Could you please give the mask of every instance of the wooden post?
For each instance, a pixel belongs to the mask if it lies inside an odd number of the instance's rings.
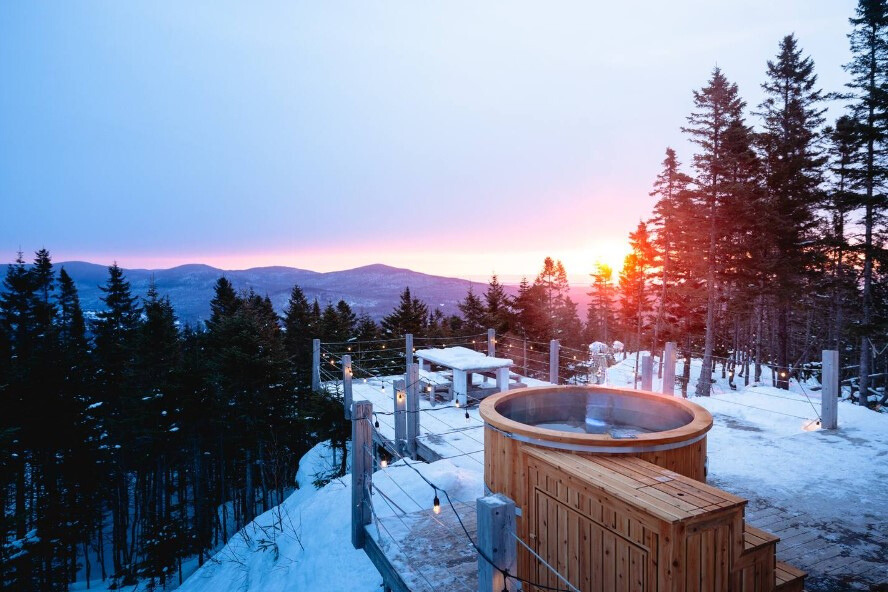
[[[413,334],[405,334],[405,363],[407,367],[412,363],[414,350],[413,343]],[[406,373],[406,366],[405,371]]]
[[[487,355],[490,357],[495,357],[496,352],[495,341],[496,343],[495,333],[495,329],[491,328],[487,329],[488,340]]]
[[[347,354],[342,356],[343,374],[343,403],[345,411],[345,415],[346,419],[351,419],[352,395],[353,395],[352,386],[352,365],[351,356]]]
[[[504,579],[501,569],[517,575],[517,544],[514,536],[516,527],[515,503],[503,494],[493,494],[476,500],[478,546],[483,556],[478,556],[478,592],[499,592],[506,590],[512,592],[519,589],[515,579]],[[488,559],[495,565],[489,564]]]
[[[393,385],[394,411],[395,435],[395,449],[402,455],[406,453],[405,446],[407,437],[406,428],[406,386],[404,380],[396,380]]]
[[[558,340],[554,339],[550,341],[549,370],[549,381],[553,384],[559,384],[559,362],[560,344]]]
[[[651,355],[645,355],[642,357],[641,376],[641,389],[645,391],[652,391],[653,367],[653,360]]]
[[[664,361],[664,366],[662,386],[662,393],[669,395],[674,395],[675,379],[676,345],[674,342],[668,342],[665,344]]]
[[[406,384],[406,428],[407,450],[413,460],[417,460],[417,438],[419,434],[420,423],[419,404],[420,395],[419,372],[419,368],[417,364],[410,363],[407,365]]]
[[[313,349],[312,358],[312,390],[316,391],[320,390],[320,339],[313,339],[312,345]]]
[[[838,351],[834,350],[824,350],[822,353],[822,376],[821,425],[823,429],[837,429],[837,405],[839,393],[839,358]]]
[[[352,544],[357,550],[364,547],[364,526],[371,522],[371,514],[369,502],[366,498],[372,483],[372,437],[371,428],[372,404],[368,401],[359,401],[354,403],[351,414],[352,418]]]

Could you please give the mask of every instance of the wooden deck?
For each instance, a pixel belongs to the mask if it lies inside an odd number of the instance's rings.
[[[771,533],[780,538],[777,544],[777,557],[779,561],[789,563],[809,573],[805,588],[808,592],[836,592],[855,589],[867,590],[888,589],[888,563],[885,559],[884,549],[888,548],[888,532],[880,532],[874,529],[864,533],[848,531],[840,524],[833,522],[828,523],[787,506],[773,505],[774,501],[752,498],[747,510],[747,519],[750,523]]]
[[[457,592],[476,592],[478,585],[478,561],[476,552],[467,539],[452,509],[444,504],[439,515],[434,515],[430,510],[382,518],[366,527],[367,538],[365,550],[393,592],[435,592],[442,590]],[[457,501],[454,505],[470,535],[476,537],[476,514],[474,504]]]
[[[789,493],[781,498],[763,499],[744,491],[750,502],[746,510],[747,523],[778,536],[776,573],[778,581],[791,574],[780,562],[786,562],[809,573],[805,588],[809,592],[831,592],[851,589],[874,590],[888,583],[888,564],[884,560],[884,550],[888,545],[888,534],[874,521],[875,526],[866,532],[854,532],[833,521],[827,523],[815,516],[797,511],[794,501],[800,493]],[[421,458],[430,461],[446,458],[466,469],[484,471],[484,428],[476,408],[470,409],[470,420],[466,422],[464,409],[440,404],[433,407],[426,398],[420,402],[422,411],[418,451]],[[446,544],[438,551],[432,551],[431,541],[447,540],[434,532],[442,525],[429,518],[428,512],[420,512],[410,518],[402,517],[408,524],[413,523],[418,540],[430,540],[424,551],[411,545],[404,562],[392,555],[391,560],[411,583],[411,590],[428,590],[429,586],[418,576],[410,576],[410,565],[451,565],[463,564],[468,572],[475,573],[478,567],[471,549],[460,548],[469,554],[460,556],[460,552],[451,553],[463,539],[451,528],[450,535],[455,536],[454,545]],[[393,406],[390,382],[372,381],[354,384],[354,398],[372,401],[374,410],[384,412],[378,416],[380,441],[390,445],[394,437],[394,420],[390,414]],[[396,516],[383,519],[384,525],[401,534],[406,528]],[[732,491],[731,481],[719,481],[717,470],[711,477],[719,487]],[[391,546],[380,549],[380,558],[389,556],[398,550]],[[466,503],[464,517],[469,516],[474,525],[474,508]],[[373,530],[373,540],[385,541],[385,531]],[[474,589],[475,583],[463,584],[452,589]]]

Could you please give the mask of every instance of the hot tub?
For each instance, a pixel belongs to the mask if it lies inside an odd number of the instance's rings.
[[[712,416],[705,408],[683,399],[650,392],[599,386],[547,386],[519,389],[491,396],[481,403],[480,413],[485,423],[485,483],[490,490],[505,493],[517,501],[523,498],[524,466],[523,451],[525,447],[552,448],[584,456],[615,455],[632,455],[697,480],[705,482],[706,462],[706,434],[712,426]]]

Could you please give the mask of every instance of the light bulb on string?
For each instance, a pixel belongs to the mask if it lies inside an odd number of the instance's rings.
[[[435,492],[435,493],[433,501],[433,511],[435,515],[440,514],[441,510],[440,506],[440,502],[439,498],[437,494],[437,488],[434,488]]]
[[[468,413],[468,408],[466,408],[465,413],[465,419],[467,423],[469,422],[470,418],[469,411]]]

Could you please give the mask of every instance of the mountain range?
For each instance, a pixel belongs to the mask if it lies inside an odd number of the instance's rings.
[[[394,309],[405,287],[409,287],[412,295],[426,302],[432,308],[438,306],[445,315],[458,314],[457,302],[464,299],[470,285],[479,296],[486,290],[487,284],[456,278],[439,276],[378,264],[325,273],[283,266],[260,267],[243,270],[225,270],[202,264],[189,264],[167,269],[124,269],[124,275],[130,283],[133,294],[143,298],[153,280],[159,293],[169,297],[181,322],[194,325],[208,319],[216,281],[223,276],[230,280],[237,291],[253,290],[263,296],[268,295],[277,311],[284,311],[293,285],[299,285],[310,302],[316,298],[321,306],[345,300],[357,314],[366,313],[378,321]],[[107,266],[81,261],[54,263],[56,270],[63,267],[76,283],[82,307],[87,314],[103,309],[101,286],[107,283],[108,270]],[[570,296],[580,304],[580,317],[585,317],[586,287],[571,288]],[[517,294],[517,286],[505,286],[507,293]],[[5,266],[0,265],[5,276]]]

